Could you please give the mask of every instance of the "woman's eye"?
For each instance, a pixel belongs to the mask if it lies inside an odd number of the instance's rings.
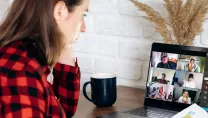
[[[87,12],[84,12],[82,15],[82,19],[87,16]]]

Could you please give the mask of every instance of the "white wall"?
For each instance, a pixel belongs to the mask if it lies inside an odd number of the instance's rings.
[[[88,17],[91,17],[93,24],[89,26],[94,28],[86,33],[81,35],[81,36],[77,43],[74,47],[77,57],[78,56],[82,74],[82,84],[87,81],[92,73],[101,72],[113,72],[117,73],[118,77],[118,84],[123,85],[137,87],[144,87],[147,76],[148,64],[151,44],[154,42],[162,42],[161,36],[157,33],[155,31],[152,24],[140,17],[144,15],[144,13],[138,11],[136,7],[127,0],[91,0]],[[145,3],[150,5],[161,13],[163,17],[168,15],[164,8],[162,0],[139,0]],[[205,30],[202,35],[197,37],[196,44],[198,46],[208,46],[208,41],[206,37],[208,36],[208,22],[206,22],[204,26]],[[5,8],[8,4],[9,0],[0,0],[0,18],[5,10]]]
[[[5,12],[7,9],[9,4],[9,0],[0,0],[0,19],[2,19],[5,14]]]

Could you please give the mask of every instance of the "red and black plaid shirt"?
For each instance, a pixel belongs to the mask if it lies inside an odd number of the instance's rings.
[[[74,67],[57,63],[53,70],[54,80],[52,85],[47,82],[47,77],[50,72],[47,66],[44,62],[38,47],[35,42],[31,41],[26,41],[22,40],[10,44],[5,47],[0,48],[0,118],[9,118],[14,117],[18,118],[23,117],[36,117],[40,118],[45,117],[53,117],[57,118],[61,117],[72,117],[76,110],[78,102],[80,87],[80,72],[78,66],[76,62],[76,67]]]

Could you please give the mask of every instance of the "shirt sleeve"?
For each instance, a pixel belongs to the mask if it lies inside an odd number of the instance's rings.
[[[184,83],[182,87],[187,87],[187,83]]]
[[[15,66],[18,67],[18,68],[12,67],[16,69],[12,69],[5,66],[0,68],[0,118],[24,118],[35,117],[42,118],[45,116],[46,110],[46,93],[43,85],[40,80],[41,80],[41,76],[36,70],[31,67],[26,66],[21,69],[20,68],[21,67],[20,63],[16,62]]]
[[[67,117],[72,117],[75,113],[77,108],[79,96],[80,90],[80,71],[77,63],[76,61],[75,67],[73,66],[57,63],[54,68],[53,71],[54,78],[52,86],[53,86],[54,92],[58,100],[65,111]]]
[[[190,82],[190,87],[192,88],[196,88],[195,83],[194,82]]]
[[[188,104],[191,104],[191,98],[188,98]]]
[[[183,103],[182,98],[181,96],[178,101],[179,103]]]

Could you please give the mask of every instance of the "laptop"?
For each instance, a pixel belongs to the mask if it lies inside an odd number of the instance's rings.
[[[170,118],[179,112],[188,107],[192,104],[195,103],[199,105],[203,108],[208,111],[208,49],[200,47],[184,46],[167,44],[157,43],[153,43],[152,46],[149,65],[148,74],[144,99],[144,107],[121,112],[112,113],[103,115],[101,118]]]

